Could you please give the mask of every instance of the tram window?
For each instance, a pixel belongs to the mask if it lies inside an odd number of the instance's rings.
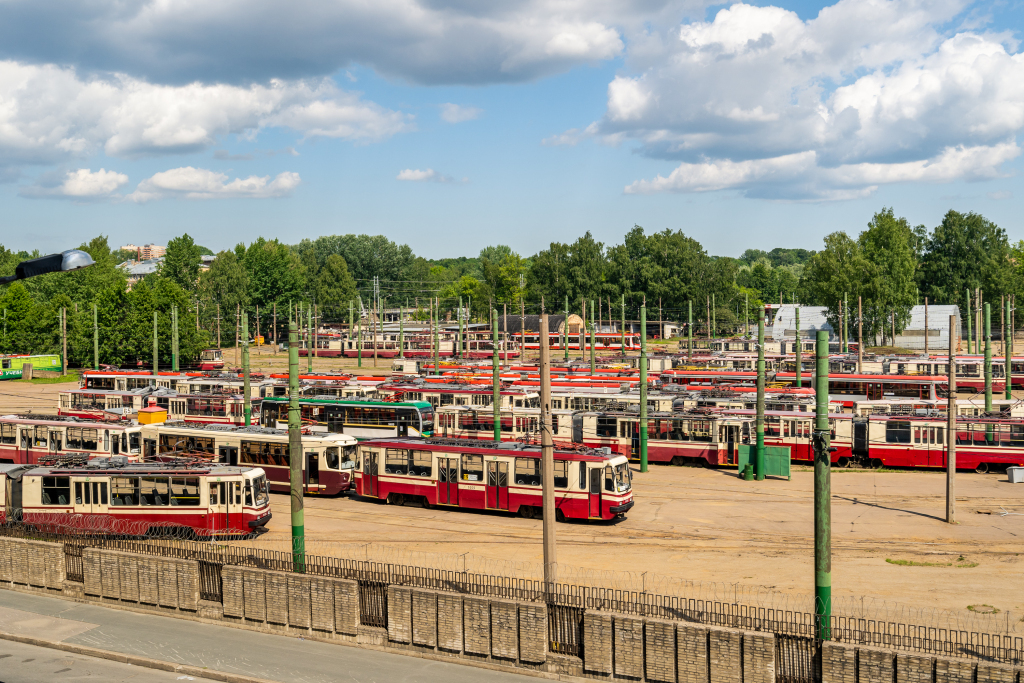
[[[107,505],[107,489],[108,485],[107,482],[99,482],[99,491],[98,496],[97,503],[103,505]]]
[[[41,501],[42,505],[66,505],[70,504],[71,492],[70,477],[42,477],[42,492]]]
[[[404,475],[408,473],[408,462],[409,460],[408,451],[401,449],[386,449],[385,456],[385,467],[384,472],[387,474],[397,474]]]
[[[34,428],[33,439],[33,448],[48,448],[48,429],[44,426],[37,426]]]
[[[198,506],[200,503],[199,488],[199,478],[195,477],[173,477],[170,481],[170,505],[175,506]]]
[[[142,477],[141,482],[141,505],[162,506],[169,504],[168,483],[168,477]]]
[[[139,453],[141,449],[141,432],[134,432],[129,435],[130,453]]]
[[[529,458],[516,458],[515,463],[515,481],[517,485],[534,486],[540,486],[541,482],[541,477],[540,468],[541,464],[539,459]]]
[[[914,444],[921,444],[921,427],[914,427]]]
[[[114,477],[111,481],[111,505],[116,506],[135,506],[140,504],[140,498],[139,479],[134,477],[130,478]]]
[[[431,451],[419,450],[411,451],[411,459],[409,469],[409,475],[428,477],[432,475],[432,468],[433,456]]]
[[[335,470],[339,469],[339,447],[329,447],[325,449],[325,457],[327,469]]]
[[[4,444],[15,445],[17,442],[17,426],[13,424],[2,424],[0,427],[0,444]]]
[[[581,461],[579,464],[579,486],[582,490],[587,488],[587,470],[586,463]]]
[[[893,421],[891,420],[886,423],[886,443],[903,443],[910,444],[911,431],[910,422],[906,421]]]
[[[342,448],[342,468],[350,468],[354,466],[357,455],[357,445],[352,445],[350,446],[346,446]]]
[[[554,461],[554,487],[563,489],[568,488],[568,462],[564,461]]]
[[[461,457],[461,481],[483,481],[483,459],[482,455],[473,455],[463,454]]]
[[[942,427],[938,427],[935,433],[935,444],[944,444],[943,431],[944,431]]]
[[[246,480],[244,487],[245,505],[249,506],[253,506],[252,489],[252,484],[250,480]]]
[[[605,468],[605,490],[611,492],[615,492],[615,485],[614,476],[612,468],[609,466]]]
[[[198,453],[214,455],[214,439],[211,437],[202,437],[190,436],[185,439],[185,448],[188,453]]]

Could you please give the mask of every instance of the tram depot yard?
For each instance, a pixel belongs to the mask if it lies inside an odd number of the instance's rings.
[[[940,470],[922,472],[832,468],[833,585],[836,596],[856,596],[924,608],[1016,611],[1024,607],[1024,595],[1007,587],[1018,586],[1024,564],[1024,489],[1008,484],[1006,473],[957,473],[958,525],[944,523],[945,474]],[[792,478],[755,483],[737,478],[736,470],[653,465],[646,475],[633,463],[635,505],[626,518],[608,523],[567,523],[557,525],[560,564],[566,571],[630,573],[642,582],[641,573],[684,580],[769,587],[782,593],[803,594],[813,573],[812,468],[794,465]],[[466,556],[479,567],[493,560],[495,569],[515,563],[541,564],[541,524],[506,513],[426,509],[413,502],[401,507],[345,498],[305,498],[308,550],[321,555],[348,554],[367,541],[403,557]],[[61,384],[4,383],[0,390],[0,415],[14,412],[55,413]],[[251,543],[276,550],[289,547],[288,496],[272,493],[271,506],[275,513],[266,534]],[[253,354],[254,370],[276,370],[285,357]],[[317,359],[317,366],[348,367],[354,361]],[[372,363],[364,360],[363,375],[373,373]],[[381,362],[378,373],[389,373],[388,363]]]

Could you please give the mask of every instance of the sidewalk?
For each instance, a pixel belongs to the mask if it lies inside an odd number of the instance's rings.
[[[0,589],[0,631],[20,636],[83,646],[217,671],[288,683],[334,683],[340,680],[356,683],[373,683],[381,681],[471,683],[485,679],[499,683],[536,682],[538,678],[358,648],[249,631],[155,615],[142,614]],[[50,669],[40,669],[40,680],[46,679]]]

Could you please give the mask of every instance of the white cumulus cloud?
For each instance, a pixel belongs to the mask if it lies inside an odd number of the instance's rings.
[[[445,121],[452,124],[477,119],[482,115],[483,110],[479,108],[470,106],[463,106],[452,103],[446,103],[441,106],[441,118]]]
[[[840,0],[806,21],[787,9],[737,3],[718,11],[711,20],[681,24],[674,39],[632,46],[631,72],[616,76],[608,86],[607,108],[598,133],[636,141],[645,156],[677,162],[670,174],[629,184],[626,192],[693,192],[734,189],[751,196],[814,200],[862,196],[885,183],[981,180],[1004,175],[1003,164],[1019,155],[1016,137],[1024,127],[1024,56],[1007,36],[969,29],[946,32],[969,4],[963,0]]]
[[[461,181],[430,168],[424,170],[416,169],[405,169],[399,172],[395,179],[402,181],[421,182],[448,183],[454,183],[459,182],[464,183],[468,182],[468,178],[462,178]]]
[[[102,168],[95,172],[84,168],[66,172],[62,177],[58,175],[55,182],[52,174],[35,185],[22,188],[20,195],[28,197],[45,197],[66,198],[84,200],[110,196],[122,186],[129,182],[128,175],[114,171],[108,171]]]
[[[190,199],[243,198],[270,198],[287,196],[300,182],[299,174],[292,172],[282,172],[272,180],[267,176],[229,179],[226,174],[189,166],[169,170],[157,173],[139,183],[135,191],[126,198],[132,201],[141,202],[170,197]]]

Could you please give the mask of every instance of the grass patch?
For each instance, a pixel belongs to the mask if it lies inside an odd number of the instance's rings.
[[[918,355],[923,354],[923,349],[912,349],[900,347],[888,346],[879,346],[877,347],[866,347],[865,350],[868,353],[880,355]]]
[[[981,614],[997,614],[1001,611],[999,609],[987,604],[980,604],[978,605],[968,605],[967,608],[970,611]]]
[[[13,381],[37,384],[52,384],[76,382],[76,383],[80,381],[80,376],[76,373],[68,373],[70,374],[60,377],[38,378],[34,378],[30,380],[26,379],[19,379]]]
[[[924,567],[944,567],[967,568],[973,568],[978,566],[977,562],[968,562],[965,557],[961,555],[955,562],[924,562],[909,560],[885,558],[887,563],[899,566]]]

